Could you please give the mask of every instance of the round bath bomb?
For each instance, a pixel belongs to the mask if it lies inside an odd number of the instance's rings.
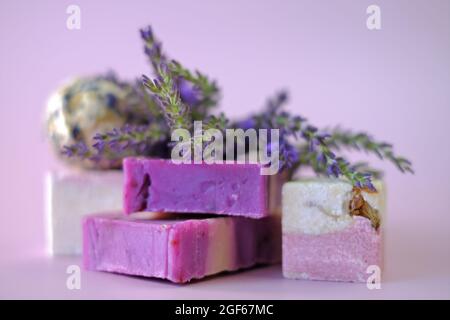
[[[61,151],[65,145],[71,145],[82,141],[91,148],[94,142],[92,138],[97,133],[104,133],[123,126],[130,118],[130,110],[137,109],[135,104],[139,104],[139,98],[132,86],[118,82],[115,78],[99,77],[76,78],[59,89],[49,98],[46,115],[46,128],[52,145],[57,155],[61,155]],[[89,169],[108,169],[120,166],[120,161],[95,161],[60,156],[63,161]]]

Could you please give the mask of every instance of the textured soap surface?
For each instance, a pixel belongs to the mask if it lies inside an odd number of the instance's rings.
[[[52,254],[58,255],[59,254],[67,255],[76,254],[81,254],[82,250],[82,237],[81,224],[83,216],[94,212],[100,212],[118,210],[122,209],[123,175],[121,171],[66,171],[64,172],[52,172],[47,174],[46,181],[46,196],[47,202],[46,207],[47,243],[48,251]]]
[[[269,176],[261,175],[261,165],[254,164],[175,164],[168,160],[136,158],[126,158],[124,162],[125,185],[124,190],[124,210],[126,214],[142,211],[221,214],[257,218],[268,216],[273,205],[269,203]]]
[[[377,193],[362,192],[363,199],[377,212],[381,219],[381,227],[374,228],[371,219],[358,215],[352,215],[349,209],[349,204],[353,196],[352,187],[349,183],[340,180],[322,179],[312,179],[310,180],[290,182],[285,184],[282,191],[282,207],[283,215],[282,219],[283,273],[286,278],[337,281],[365,282],[369,276],[366,269],[373,264],[382,269],[382,234],[385,206],[384,186],[379,180],[374,183],[378,191]]]
[[[273,216],[261,219],[251,219],[239,217],[182,218],[178,215],[162,220],[136,219],[118,214],[106,214],[86,217],[83,222],[83,262],[86,269],[165,279],[178,283],[183,283],[210,275],[225,271],[232,271],[262,263],[266,264],[279,262],[281,258],[281,224],[279,216]]]

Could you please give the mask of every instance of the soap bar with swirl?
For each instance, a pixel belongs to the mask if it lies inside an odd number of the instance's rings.
[[[269,180],[276,180],[277,174],[273,179],[261,174],[261,164],[175,164],[170,160],[138,158],[126,158],[123,164],[125,180],[124,193],[124,212],[128,214],[141,211],[188,213],[199,213],[218,214],[259,218],[264,217],[275,211],[276,203],[271,203],[269,192]],[[272,192],[272,198],[277,199],[276,193],[281,191],[279,187]]]
[[[155,219],[138,219],[132,216],[127,217],[120,214],[105,214],[85,217],[83,224],[83,261],[85,269],[111,272],[131,275],[167,279],[176,283],[183,283],[210,275],[225,271],[233,271],[259,264],[278,263],[281,258],[281,223],[279,215],[258,219],[252,219],[240,217],[231,217],[172,215]]]
[[[282,195],[283,261],[283,273],[286,278],[300,279],[365,282],[374,271],[382,269],[382,234],[385,196],[383,184],[379,181],[373,181],[378,193],[355,189],[347,182],[335,179],[312,179],[287,183],[283,186]]]

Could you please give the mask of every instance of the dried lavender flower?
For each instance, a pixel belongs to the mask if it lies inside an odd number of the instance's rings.
[[[82,158],[87,158],[91,156],[92,154],[88,147],[85,143],[81,141],[69,146],[63,146],[63,151],[62,149],[61,154],[67,156],[67,157]]]
[[[93,146],[97,151],[97,155],[108,154],[115,157],[122,158],[125,156],[140,155],[154,155],[168,153],[161,147],[161,143],[167,141],[167,134],[158,124],[151,124],[149,125],[126,125],[119,129],[113,129],[112,131],[105,133],[98,133],[93,138],[95,142]]]
[[[195,99],[192,99],[193,104],[191,105],[196,106],[195,110],[199,115],[199,117],[203,117],[209,113],[208,109],[217,105],[219,98],[219,89],[215,81],[211,81],[207,76],[202,73],[198,71],[192,72],[182,66],[179,62],[173,60],[168,65],[170,70],[175,76],[185,80],[189,82],[193,85],[191,89],[195,92],[190,94],[195,94]]]
[[[390,161],[403,173],[407,172],[414,173],[411,162],[405,158],[394,154],[392,144],[384,142],[379,142],[375,140],[369,135],[363,132],[359,132],[355,133],[349,130],[344,130],[338,127],[331,131],[329,143],[332,148],[338,149],[342,147],[357,150],[363,150],[375,154],[381,159],[385,159]]]
[[[268,129],[275,128],[280,130],[280,160],[281,168],[288,168],[291,176],[298,167],[302,165],[307,165],[312,167],[317,174],[324,174],[330,177],[344,177],[352,183],[355,187],[368,189],[374,191],[375,189],[372,182],[375,172],[364,167],[350,164],[347,160],[342,157],[337,157],[331,149],[336,146],[338,140],[348,142],[342,136],[334,135],[324,132],[307,122],[305,118],[297,115],[293,115],[286,111],[282,110],[282,106],[287,102],[288,96],[286,92],[282,91],[269,100],[263,112],[252,116],[242,121],[233,124],[242,129],[251,127]],[[394,157],[388,144],[373,144],[373,140],[365,139],[360,134],[356,140],[361,147],[374,152],[378,152],[386,158],[393,160],[407,170],[406,164],[410,163],[401,158]]]
[[[193,72],[182,66],[179,62],[173,61],[170,62],[162,49],[162,43],[157,40],[151,27],[149,26],[140,30],[141,37],[145,43],[144,50],[153,68],[154,73],[158,75],[158,69],[161,64],[168,65],[179,88],[179,92],[181,100],[192,108],[192,116],[193,120],[203,120],[210,112],[210,108],[217,106],[220,95],[219,89],[215,81],[211,81],[206,75],[198,71]]]
[[[169,126],[172,130],[182,128],[190,131],[192,124],[191,112],[189,107],[181,101],[178,87],[173,78],[166,65],[162,64],[158,69],[158,78],[152,80],[143,74],[143,84],[157,99],[164,114]]]
[[[148,26],[140,30],[140,34],[145,43],[144,51],[153,67],[156,72],[161,63],[167,63],[166,58],[162,50],[162,43],[157,40],[154,36],[153,30],[152,30],[151,26]]]
[[[117,128],[105,133],[97,133],[93,138],[94,143],[91,150],[85,143],[81,142],[68,146],[64,146],[63,154],[69,157],[76,157],[84,159],[89,159],[96,162],[105,161],[119,161],[123,158],[129,156],[144,156],[148,155],[164,157],[168,155],[167,138],[167,132],[162,128],[157,123],[146,125],[126,125],[118,130]]]

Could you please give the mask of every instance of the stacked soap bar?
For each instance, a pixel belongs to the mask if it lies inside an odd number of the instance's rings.
[[[261,164],[176,164],[169,160],[137,158],[129,158],[124,161],[125,186],[124,193],[124,210],[126,214],[140,211],[221,214],[254,218],[261,218],[269,215],[270,211],[277,204],[271,204],[269,200],[269,176],[261,175]]]
[[[82,240],[81,223],[82,217],[88,213],[105,211],[120,210],[122,206],[123,174],[119,171],[87,171],[69,170],[69,171],[54,173],[49,173],[46,178],[46,192],[47,202],[46,206],[47,242],[47,246],[51,254],[80,254],[82,250]]]
[[[91,216],[84,219],[83,226],[83,236],[84,242],[83,255],[84,265],[87,269],[166,279],[178,283],[182,283],[224,271],[231,271],[252,266],[258,263],[273,263],[279,261],[281,247],[280,222],[279,217],[275,216],[258,219],[251,219],[240,217],[218,217],[208,218],[171,216],[166,219],[147,220],[127,218],[112,214],[111,215]]]
[[[286,278],[360,282],[365,282],[369,276],[368,267],[372,265],[382,268],[382,235],[381,228],[383,223],[384,207],[384,192],[383,185],[379,182],[374,183],[378,193],[362,191],[356,192],[349,183],[338,180],[327,180],[316,179],[300,182],[290,182],[283,185],[282,196],[283,217],[282,224],[282,253],[283,273]]]

